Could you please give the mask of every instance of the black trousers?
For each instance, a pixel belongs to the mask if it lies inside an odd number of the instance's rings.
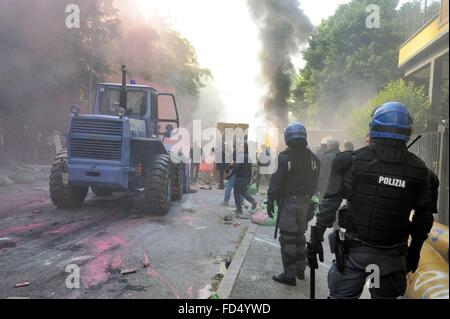
[[[237,212],[241,213],[242,211],[242,203],[241,199],[242,197],[246,199],[248,201],[253,204],[255,200],[250,194],[249,195],[247,190],[249,183],[249,179],[247,178],[241,178],[237,177],[234,186],[234,194],[235,204],[237,208]]]
[[[225,166],[224,168],[222,164],[221,164],[216,168],[218,168],[219,174],[219,187],[220,189],[224,189],[224,182]]]
[[[404,295],[407,285],[405,249],[378,250],[371,247],[363,247],[351,248],[348,253],[345,260],[345,267],[344,272],[340,273],[334,261],[328,275],[328,284],[331,299],[356,299],[360,297],[363,291],[364,286],[369,276],[373,277],[372,286],[369,290],[372,299],[395,299]]]
[[[192,163],[190,172],[191,182],[197,182],[198,178],[200,164],[194,163]]]
[[[281,248],[281,254],[285,277],[293,278],[304,273],[306,266],[306,240],[305,233],[307,229],[308,221],[308,213],[311,202],[309,198],[300,196],[297,196],[284,199],[279,218],[279,225],[280,235],[279,240]]]

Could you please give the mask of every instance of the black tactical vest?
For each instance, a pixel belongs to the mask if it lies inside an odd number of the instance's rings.
[[[320,164],[317,158],[308,148],[303,151],[294,151],[289,149],[284,152],[288,157],[288,170],[284,186],[284,190],[285,196],[312,196],[316,190],[314,188],[316,187],[319,171]]]
[[[352,179],[351,194],[349,198],[349,206],[347,231],[363,241],[376,245],[390,246],[405,243],[410,233],[410,224],[409,217],[418,197],[424,186],[428,177],[428,171],[426,165],[417,157],[405,149],[400,154],[381,148],[377,148],[374,144],[353,153],[353,167],[350,174]]]

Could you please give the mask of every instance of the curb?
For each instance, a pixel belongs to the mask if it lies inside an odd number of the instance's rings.
[[[249,227],[232,261],[219,286],[218,290],[216,292],[220,299],[229,299],[237,277],[239,274],[242,265],[244,261],[249,248],[255,234],[256,229],[258,225],[252,223]]]

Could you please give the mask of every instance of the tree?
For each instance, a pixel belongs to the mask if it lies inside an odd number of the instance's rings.
[[[403,10],[397,10],[398,0],[353,0],[349,3],[341,5],[333,16],[323,21],[309,41],[309,47],[303,52],[306,63],[305,67],[299,72],[293,94],[294,98],[293,109],[300,108],[305,112],[309,109],[317,110],[316,115],[309,120],[315,121],[323,126],[330,127],[335,121],[336,111],[343,108],[342,113],[349,112],[354,105],[361,105],[371,96],[389,81],[399,79],[402,75],[398,67],[398,48],[404,40],[405,29],[404,25],[405,15]],[[365,9],[371,4],[375,4],[380,8],[381,22],[380,29],[374,28],[367,28],[366,21],[368,14]]]
[[[119,36],[116,40],[112,42],[109,48],[111,64],[127,64],[132,76],[170,88],[175,89],[178,95],[188,95],[197,97],[204,81],[208,79],[211,75],[209,70],[201,68],[194,48],[188,40],[184,38],[163,18],[156,16],[147,21],[137,9],[130,8],[128,3],[116,2],[120,5],[126,5],[128,8],[121,13],[121,17],[124,22],[120,25]]]
[[[124,7],[130,6],[129,1],[109,0],[16,0],[12,1],[0,1],[0,69],[0,129],[5,139],[8,152],[14,157],[31,145],[38,144],[37,137],[42,135],[41,142],[56,129],[62,132],[66,129],[70,105],[74,103],[85,104],[89,86],[91,69],[93,83],[110,80],[117,81],[120,64],[130,64],[132,72],[159,85],[174,89],[180,94],[197,96],[204,78],[210,76],[209,71],[202,69],[198,63],[195,50],[187,40],[183,38],[166,22],[151,25],[141,16],[135,19],[119,11],[117,5]],[[70,4],[78,5],[80,9],[80,28],[66,29],[66,7]],[[15,155],[11,150],[18,150]]]
[[[404,79],[391,82],[372,99],[362,107],[355,108],[350,115],[346,128],[348,135],[357,140],[363,140],[368,131],[368,125],[372,113],[374,109],[383,104],[390,101],[395,101],[403,103],[409,107],[414,117],[414,131],[417,133],[426,131],[428,127],[428,120],[430,117],[430,102],[422,86],[418,86],[413,82],[406,82]]]

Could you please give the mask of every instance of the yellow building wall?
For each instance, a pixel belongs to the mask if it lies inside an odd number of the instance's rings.
[[[440,19],[438,17],[432,21],[406,43],[401,47],[399,54],[399,65],[402,65],[408,60],[436,39],[442,34],[449,31],[449,25],[448,21],[443,24],[440,23]]]
[[[422,248],[420,262],[416,273],[408,273],[408,285],[406,293],[407,298],[412,299],[449,299],[449,265],[448,260],[449,238],[449,229],[447,226],[435,223],[428,239]]]

